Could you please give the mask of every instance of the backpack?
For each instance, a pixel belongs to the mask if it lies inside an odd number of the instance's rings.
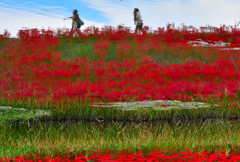
[[[79,17],[77,20],[77,24],[78,30],[83,24],[84,26],[84,23]]]

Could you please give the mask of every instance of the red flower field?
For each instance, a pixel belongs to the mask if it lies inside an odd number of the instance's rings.
[[[0,93],[3,98],[12,99],[30,98],[34,97],[43,102],[50,99],[59,100],[64,99],[85,99],[86,97],[94,101],[102,100],[107,101],[130,100],[163,99],[167,99],[190,100],[200,98],[203,100],[213,97],[220,97],[228,96],[232,98],[239,98],[240,90],[240,51],[231,50],[231,47],[238,47],[240,43],[240,31],[233,28],[231,33],[222,28],[209,28],[213,32],[204,32],[203,27],[201,32],[194,28],[173,29],[169,25],[167,30],[159,28],[159,30],[154,32],[146,31],[141,35],[132,34],[128,29],[123,28],[115,29],[106,27],[105,29],[90,28],[78,33],[57,31],[23,30],[19,32],[19,39],[10,40],[7,47],[2,50],[0,54],[1,77],[0,82]],[[61,59],[61,52],[55,49],[60,45],[60,39],[64,39],[86,41],[91,39],[95,39],[94,52],[90,55],[96,55],[95,60],[90,59],[86,56],[68,60]],[[232,43],[228,50],[219,50],[226,47],[192,47],[187,42],[199,39],[208,42],[221,41]],[[108,55],[112,55],[108,51],[112,43],[116,43],[116,53],[113,60],[107,60]],[[176,57],[175,63],[172,58]]]
[[[166,151],[165,151],[160,150],[155,152],[151,152],[144,156],[142,152],[138,152],[135,154],[130,154],[122,153],[116,154],[116,156],[109,154],[111,153],[100,154],[96,152],[94,152],[90,155],[86,155],[86,154],[72,159],[67,156],[65,157],[67,158],[55,157],[56,158],[47,157],[42,159],[37,156],[36,155],[35,160],[30,160],[26,157],[21,157],[13,159],[11,158],[6,158],[0,159],[0,161],[4,161],[8,162],[12,161],[21,162],[25,162],[25,161],[29,162],[36,161],[41,162],[46,161],[57,162],[78,161],[76,162],[93,161],[119,162],[126,161],[141,161],[141,162],[145,161],[149,162],[156,161],[207,161],[211,162],[216,161],[231,161],[235,162],[240,160],[240,155],[236,155],[223,153],[221,152],[217,153],[213,153],[205,152],[200,153],[184,152],[175,154],[167,155],[166,156]]]

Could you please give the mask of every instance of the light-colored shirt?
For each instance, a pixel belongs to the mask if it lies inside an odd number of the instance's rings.
[[[137,25],[141,25],[143,22],[142,17],[139,11],[137,11],[136,14],[136,19]]]

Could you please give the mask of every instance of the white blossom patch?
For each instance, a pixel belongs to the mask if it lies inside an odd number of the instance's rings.
[[[15,108],[8,106],[0,106],[0,119],[13,120],[21,119],[26,120],[37,118],[45,116],[51,116],[51,112],[50,111],[42,110],[32,110],[21,108]]]
[[[157,100],[155,101],[145,101],[127,102],[118,102],[100,103],[96,103],[92,105],[95,107],[107,107],[114,108],[122,110],[133,110],[144,109],[159,110],[163,110],[182,109],[194,109],[205,108],[209,108],[212,106],[210,105],[205,103],[199,102],[183,102],[175,100]],[[219,106],[217,105],[212,105],[215,106]]]
[[[206,42],[200,39],[195,40],[197,41],[190,41],[186,43],[189,45],[195,47],[229,47],[231,44],[232,43],[220,41]]]

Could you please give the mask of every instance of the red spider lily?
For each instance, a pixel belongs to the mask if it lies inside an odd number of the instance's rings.
[[[101,42],[97,42],[94,44],[94,48],[95,46],[94,52],[98,57],[99,58],[102,60],[104,60],[107,56],[107,51],[110,45],[109,41],[107,40],[102,40]]]
[[[35,156],[35,160],[32,160],[27,157],[21,156],[17,158],[6,158],[0,159],[0,161],[15,161],[19,162],[28,161],[28,162],[35,161],[40,161],[38,162],[45,161],[57,162],[70,161],[93,161],[110,161],[114,162],[133,161],[239,161],[240,159],[240,155],[228,154],[221,152],[217,152],[213,153],[205,151],[206,152],[195,153],[190,151],[175,153],[173,150],[172,154],[162,150],[160,150],[153,152],[149,152],[147,156],[143,156],[143,152],[139,152],[132,154],[128,154],[124,152],[120,153],[112,154],[106,152],[102,154],[100,154],[97,152],[92,152],[91,155],[81,155],[74,158],[69,158],[71,157],[67,156],[64,158],[58,157],[60,156],[54,157],[46,157],[41,159],[39,156]]]
[[[197,48],[189,47],[186,42],[197,38],[214,42],[218,40],[229,41],[236,44],[240,42],[238,38],[240,32],[234,29],[230,32],[223,29],[213,28],[207,28],[203,30],[214,30],[212,33],[200,32],[192,27],[184,27],[181,29],[176,29],[170,25],[167,30],[161,29],[152,33],[146,32],[141,35],[130,33],[129,29],[122,27],[115,29],[111,27],[106,27],[100,31],[98,28],[89,28],[82,32],[77,33],[77,38],[88,39],[96,37],[102,41],[95,42],[94,53],[98,56],[100,60],[94,61],[83,57],[68,61],[61,60],[61,53],[53,50],[60,44],[59,37],[66,36],[72,33],[57,31],[58,32],[39,30],[35,29],[31,30],[21,30],[19,33],[20,40],[13,40],[8,43],[8,48],[3,49],[0,54],[1,79],[0,94],[6,98],[13,99],[30,98],[34,96],[43,101],[50,98],[58,100],[68,97],[82,99],[89,97],[94,101],[99,100],[123,100],[133,99],[137,100],[154,99],[170,99],[189,100],[201,96],[206,99],[212,96],[237,98],[240,88],[240,76],[227,51],[221,51],[210,48],[203,49],[202,47]],[[154,51],[154,55],[161,55],[166,51],[170,52],[173,57],[191,57],[191,53],[203,51],[200,55],[200,59],[212,58],[212,53],[217,53],[215,59],[205,63],[199,60],[187,60],[180,64],[158,63],[148,55],[150,51]],[[105,62],[105,59],[108,54],[108,50],[113,40],[117,43],[117,50],[116,61]],[[239,67],[240,63],[239,58],[239,51],[232,52],[232,56],[235,60],[235,64]],[[122,39],[115,39],[118,35]],[[131,39],[131,44],[127,42]]]

